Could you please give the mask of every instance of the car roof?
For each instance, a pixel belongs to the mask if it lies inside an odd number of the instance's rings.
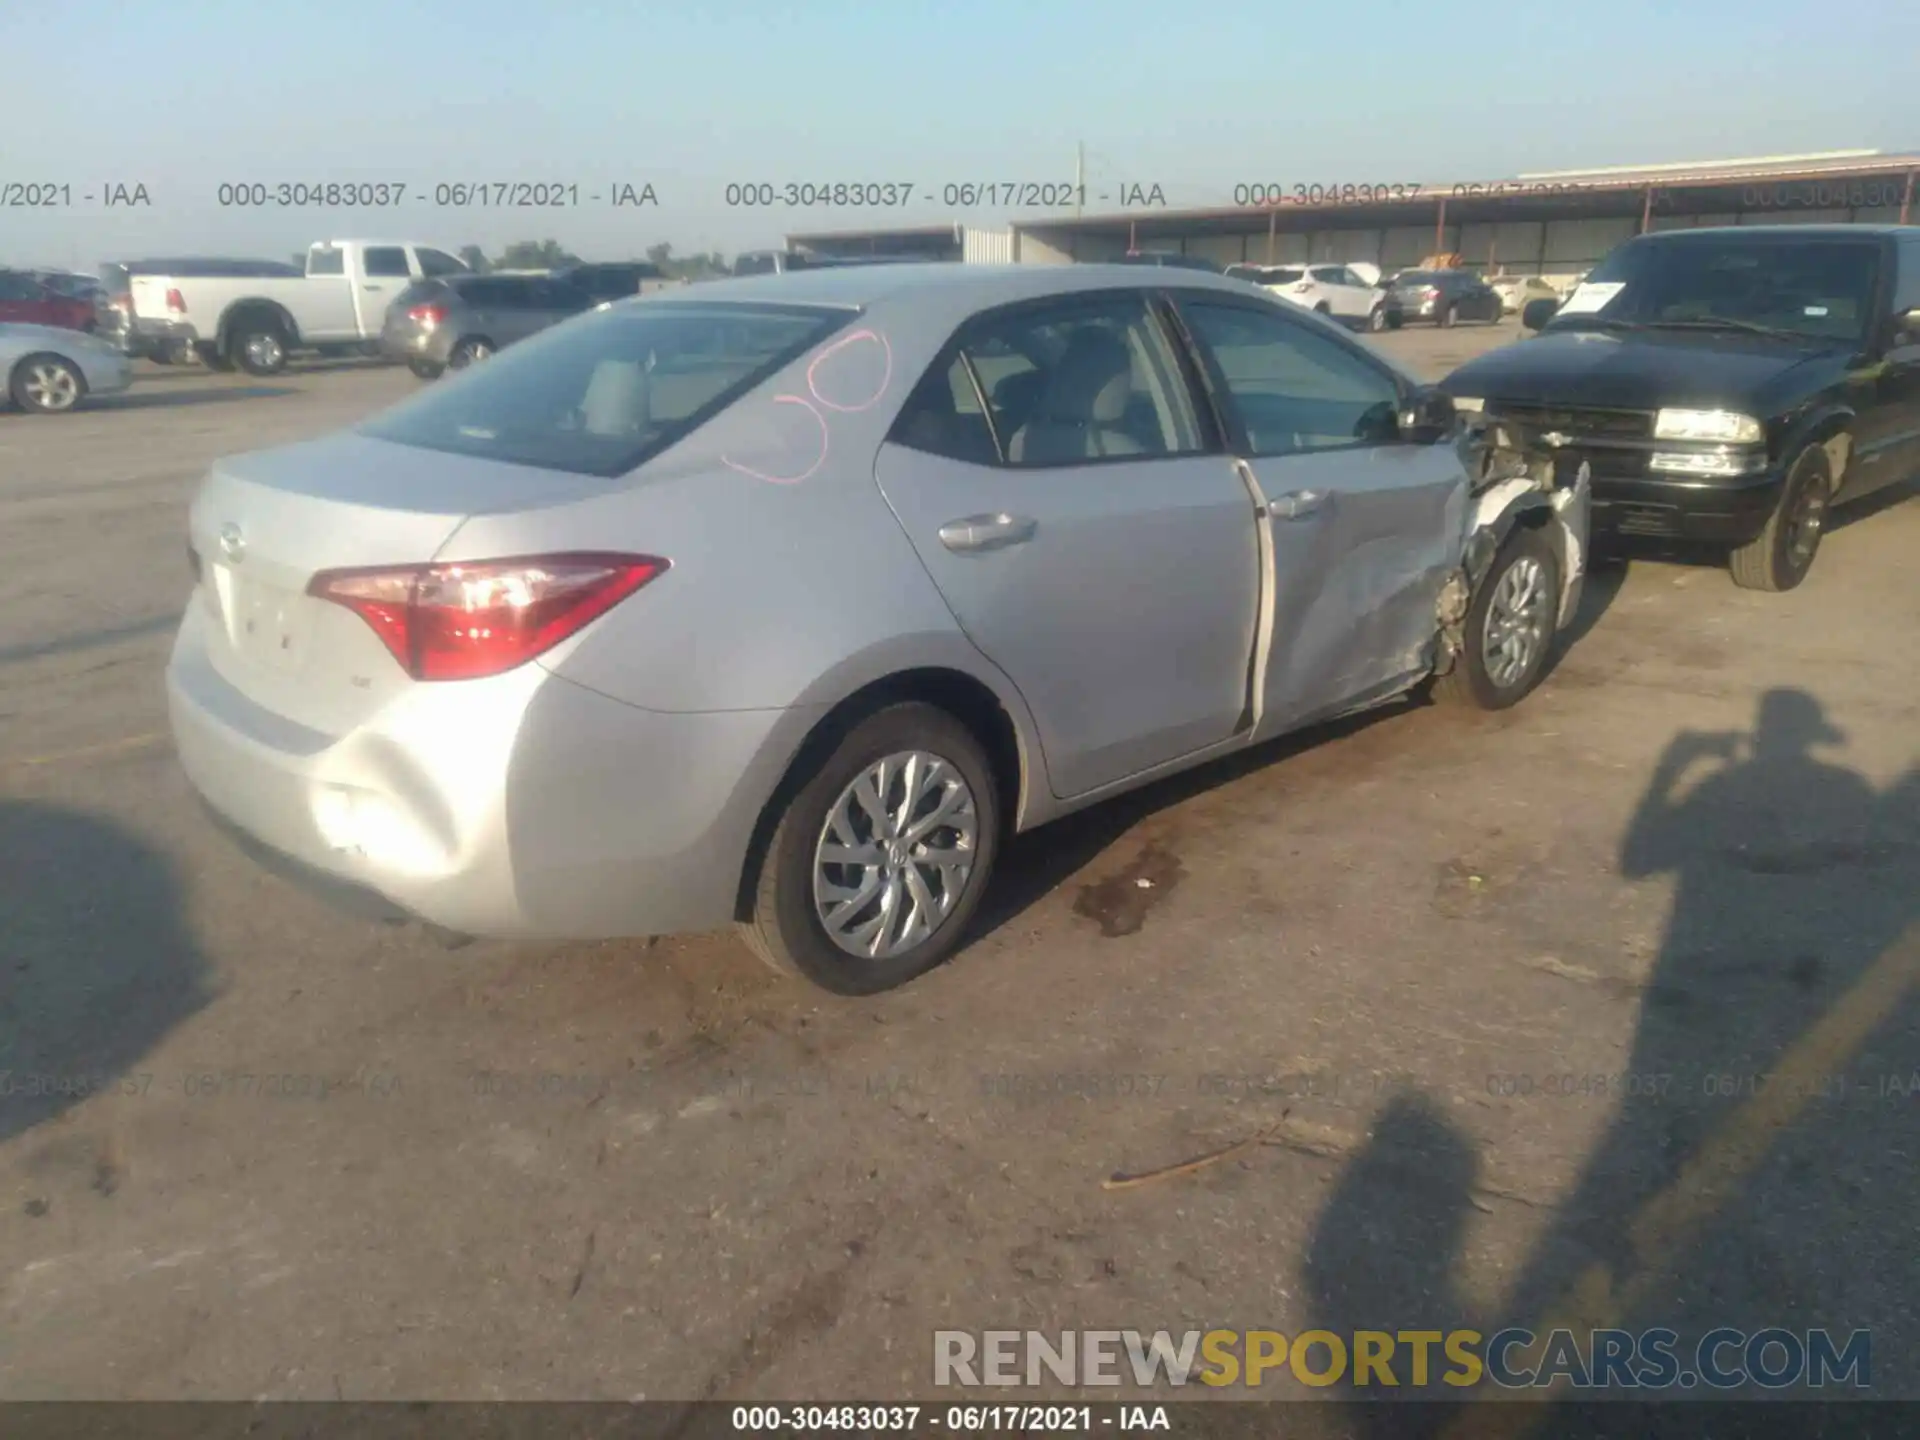
[[[1828,239],[1892,238],[1913,233],[1914,227],[1888,224],[1785,224],[1781,225],[1748,225],[1703,227],[1654,232],[1636,238],[1645,241],[1669,241],[1693,238],[1735,236],[1760,239]]]
[[[709,295],[727,302],[797,303],[859,308],[920,293],[978,309],[1033,298],[1104,289],[1210,288],[1228,295],[1246,295],[1243,284],[1216,272],[1182,268],[1100,263],[972,265],[950,262],[922,262],[879,266],[852,266],[713,280],[676,294],[670,302],[644,296],[635,303],[696,303]]]

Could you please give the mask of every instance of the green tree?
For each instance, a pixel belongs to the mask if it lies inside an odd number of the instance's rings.
[[[564,248],[555,240],[514,242],[506,247],[497,263],[497,269],[551,269],[579,262],[579,258]]]

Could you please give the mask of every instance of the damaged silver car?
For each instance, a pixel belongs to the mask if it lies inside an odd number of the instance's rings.
[[[840,993],[879,992],[924,971],[960,945],[1006,837],[1189,766],[1399,695],[1427,682],[1483,708],[1511,706],[1535,685],[1577,601],[1588,531],[1586,481],[1462,426],[1449,403],[1331,324],[1219,276],[1143,267],[898,265],[762,276],[621,303],[569,321],[341,435],[217,463],[189,517],[195,584],[167,673],[172,724],[185,771],[211,807],[268,859],[459,935],[608,939],[737,924],[762,958]]]

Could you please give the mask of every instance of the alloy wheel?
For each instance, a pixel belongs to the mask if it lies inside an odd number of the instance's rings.
[[[949,916],[966,891],[978,853],[978,814],[974,795],[956,765],[925,750],[892,754],[870,766],[844,789],[829,810],[815,849],[812,884],[815,912],[828,938],[842,951],[863,959],[882,960],[902,955],[925,941]]]
[[[1548,592],[1546,569],[1534,556],[1522,555],[1498,578],[1485,615],[1482,647],[1487,677],[1497,689],[1507,690],[1526,678],[1546,642],[1547,621],[1552,598]]]

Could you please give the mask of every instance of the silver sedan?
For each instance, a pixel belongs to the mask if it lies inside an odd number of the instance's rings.
[[[82,332],[45,325],[0,323],[0,380],[13,404],[27,413],[61,413],[75,409],[89,396],[122,392],[132,384],[132,369],[127,357],[112,347]]]
[[[194,587],[167,671],[172,727],[185,772],[212,809],[268,858],[466,936],[611,939],[738,924],[759,956],[842,994],[878,992],[921,973],[960,945],[1006,838],[1165,775],[1423,686],[1486,708],[1512,705],[1536,683],[1578,596],[1587,532],[1586,472],[1495,449],[1442,399],[1336,326],[1225,278],[1168,267],[897,265],[770,275],[626,302],[569,321],[347,432],[217,463],[190,510]]]

